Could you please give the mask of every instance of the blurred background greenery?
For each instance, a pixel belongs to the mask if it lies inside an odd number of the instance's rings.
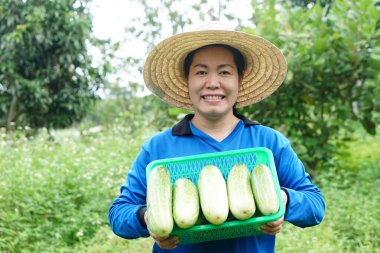
[[[93,18],[90,0],[1,0],[0,8],[0,252],[150,252],[152,239],[123,240],[112,234],[107,223],[108,208],[115,197],[142,142],[153,133],[169,127],[188,112],[170,106],[148,93],[140,95],[144,85],[134,80],[124,81],[119,69],[126,71],[122,75],[140,75],[144,58],[133,56],[119,58],[118,53],[127,39],[116,41],[97,38],[93,33]],[[153,5],[147,1],[130,0],[131,6],[137,4],[145,11],[125,26],[125,38],[142,41],[140,47],[146,51],[159,41],[164,30],[174,34],[185,30],[196,21],[226,20],[233,22],[238,29],[266,38],[281,48],[288,61],[288,73],[284,84],[272,96],[257,104],[244,108],[240,112],[253,119],[283,132],[289,139],[326,198],[327,208],[325,220],[318,227],[299,229],[287,224],[278,237],[277,252],[380,252],[379,223],[379,212],[380,149],[379,125],[380,115],[380,0],[341,1],[286,0],[246,1],[253,9],[248,21],[230,11],[231,1],[193,1],[187,12],[181,11],[176,0],[163,0]],[[90,52],[91,47],[99,52],[98,61]]]

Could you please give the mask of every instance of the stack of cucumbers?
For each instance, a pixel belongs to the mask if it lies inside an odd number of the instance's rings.
[[[251,174],[245,164],[236,164],[229,172],[226,182],[219,168],[213,165],[209,165],[202,168],[196,185],[190,180],[186,178],[180,178],[176,180],[172,186],[170,174],[169,170],[162,165],[155,167],[151,172],[147,184],[147,202],[148,228],[156,235],[162,237],[168,236],[173,230],[174,224],[181,228],[185,229],[201,223],[203,218],[213,225],[220,225],[227,221],[230,213],[235,219],[244,220],[251,218],[256,213],[256,206],[261,215],[268,215],[276,213],[279,208],[279,201],[270,169],[266,165],[260,164],[255,166]]]

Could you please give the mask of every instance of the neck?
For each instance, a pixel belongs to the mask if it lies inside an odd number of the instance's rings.
[[[209,135],[218,141],[221,141],[227,137],[235,128],[239,121],[239,117],[238,119],[232,112],[222,117],[210,118],[204,116],[196,112],[192,120],[193,125],[205,133]]]

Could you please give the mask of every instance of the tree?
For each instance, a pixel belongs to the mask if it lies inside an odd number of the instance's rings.
[[[9,132],[12,126],[28,126],[32,128],[59,128],[66,127],[83,118],[90,104],[96,97],[96,91],[99,87],[102,80],[99,69],[91,65],[91,58],[86,50],[91,38],[91,17],[88,10],[89,2],[85,0],[51,0],[47,1],[35,0],[2,0],[0,6],[0,127],[5,127]]]
[[[356,122],[360,122],[366,131],[371,134],[376,134],[376,126],[379,122],[380,96],[380,26],[379,5],[374,0],[350,1],[337,0],[330,6],[322,7],[318,4],[309,9],[299,8],[292,8],[283,5],[279,9],[276,1],[254,2],[256,28],[254,33],[261,35],[274,42],[283,50],[288,62],[288,73],[286,81],[272,96],[257,104],[245,109],[244,113],[266,124],[283,130],[294,142],[296,147],[311,169],[317,168],[321,162],[326,161],[346,139],[350,137]],[[252,29],[247,28],[250,33]]]

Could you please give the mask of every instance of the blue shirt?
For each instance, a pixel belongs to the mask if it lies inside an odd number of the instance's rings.
[[[288,196],[288,201],[285,214],[285,220],[299,227],[306,227],[319,224],[324,217],[325,205],[322,195],[317,186],[313,184],[309,175],[305,170],[304,166],[291,147],[290,142],[280,133],[274,129],[258,124],[239,115],[240,121],[230,135],[220,142],[195,127],[190,121],[193,115],[188,115],[172,128],[157,134],[146,141],[142,147],[128,174],[126,183],[121,186],[121,193],[111,206],[109,212],[110,225],[115,234],[126,239],[150,236],[147,230],[139,221],[138,214],[140,209],[146,206],[146,166],[153,160],[224,151],[258,147],[266,147],[273,152],[278,177],[281,188],[285,190]],[[275,236],[265,234],[256,236],[180,245],[175,250],[162,250],[155,244],[152,252],[205,252],[209,253],[216,252],[220,253],[245,252],[258,252],[269,253],[275,251]]]

